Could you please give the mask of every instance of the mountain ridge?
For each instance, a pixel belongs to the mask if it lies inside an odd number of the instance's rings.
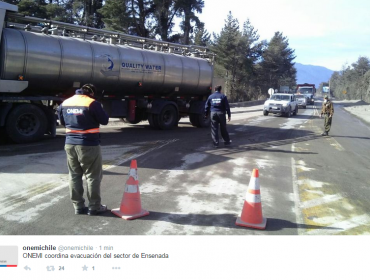
[[[317,89],[319,87],[320,83],[324,82],[328,82],[330,78],[334,71],[322,66],[311,65],[307,65],[299,63],[295,63],[294,67],[296,68],[297,72],[297,84],[310,83],[314,83]]]

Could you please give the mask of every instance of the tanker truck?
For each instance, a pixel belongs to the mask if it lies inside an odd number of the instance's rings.
[[[192,125],[196,127],[208,127],[210,118],[204,119],[204,105],[212,90],[214,56],[207,48],[199,46],[187,46],[110,31],[32,17],[18,13],[18,7],[0,1],[0,35],[1,40],[0,53],[0,131],[16,143],[38,142],[46,133],[55,137],[57,122],[55,111],[61,102],[74,94],[75,90],[87,83],[93,83],[98,91],[99,100],[110,118],[121,118],[133,125],[147,119],[152,128],[165,130],[176,128],[181,117],[188,116]]]

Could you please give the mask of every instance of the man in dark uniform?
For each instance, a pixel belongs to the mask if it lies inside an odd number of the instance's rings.
[[[320,135],[324,136],[328,136],[331,127],[332,119],[334,112],[334,108],[333,104],[329,99],[327,95],[325,95],[323,105],[322,103],[322,108],[320,117],[322,117],[322,115],[325,115],[324,132]]]
[[[86,84],[80,89],[76,90],[76,94],[62,103],[58,109],[58,113],[61,124],[66,127],[66,134],[65,149],[67,156],[67,163],[69,171],[69,182],[70,196],[75,210],[75,214],[85,214],[85,199],[82,197],[84,192],[82,179],[84,174],[87,182],[87,196],[89,201],[87,215],[96,215],[107,210],[106,205],[101,205],[100,188],[102,177],[102,159],[100,145],[100,139],[99,128],[100,124],[105,125],[109,122],[109,117],[103,109],[100,103],[96,101],[93,97],[96,92],[95,86],[91,84]]]
[[[209,115],[209,111],[212,113],[210,114],[211,120],[211,131],[213,143],[214,147],[218,148],[219,142],[219,136],[218,131],[220,127],[222,137],[225,145],[230,145],[231,141],[228,132],[226,128],[226,112],[228,116],[228,121],[232,120],[231,119],[231,114],[229,104],[226,96],[221,93],[222,86],[215,86],[215,92],[208,97],[205,107],[205,119]]]

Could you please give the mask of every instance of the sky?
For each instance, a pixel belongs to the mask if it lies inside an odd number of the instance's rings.
[[[310,65],[322,66],[335,71],[341,70],[345,64],[350,65],[358,60],[359,56],[365,56],[370,58],[370,0],[364,0],[262,0],[204,0],[205,4],[203,12],[197,16],[205,23],[205,27],[210,34],[214,33],[219,34],[224,26],[227,16],[230,10],[233,16],[238,19],[241,29],[243,24],[248,18],[260,36],[260,40],[265,39],[269,41],[277,31],[282,32],[288,39],[290,48],[294,49],[296,57],[295,62]]]

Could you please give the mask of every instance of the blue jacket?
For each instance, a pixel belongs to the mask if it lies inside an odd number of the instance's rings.
[[[109,122],[109,117],[103,109],[100,103],[87,95],[83,94],[82,90],[77,90],[75,95],[67,99],[59,106],[58,111],[59,120],[66,128],[66,144],[89,146],[96,146],[100,145],[100,134],[99,128],[100,124],[105,125]]]
[[[229,104],[226,96],[223,94],[219,92],[215,92],[209,96],[206,103],[205,108],[205,114],[207,115],[209,111],[214,112],[220,112],[227,113],[229,118],[231,115]]]

